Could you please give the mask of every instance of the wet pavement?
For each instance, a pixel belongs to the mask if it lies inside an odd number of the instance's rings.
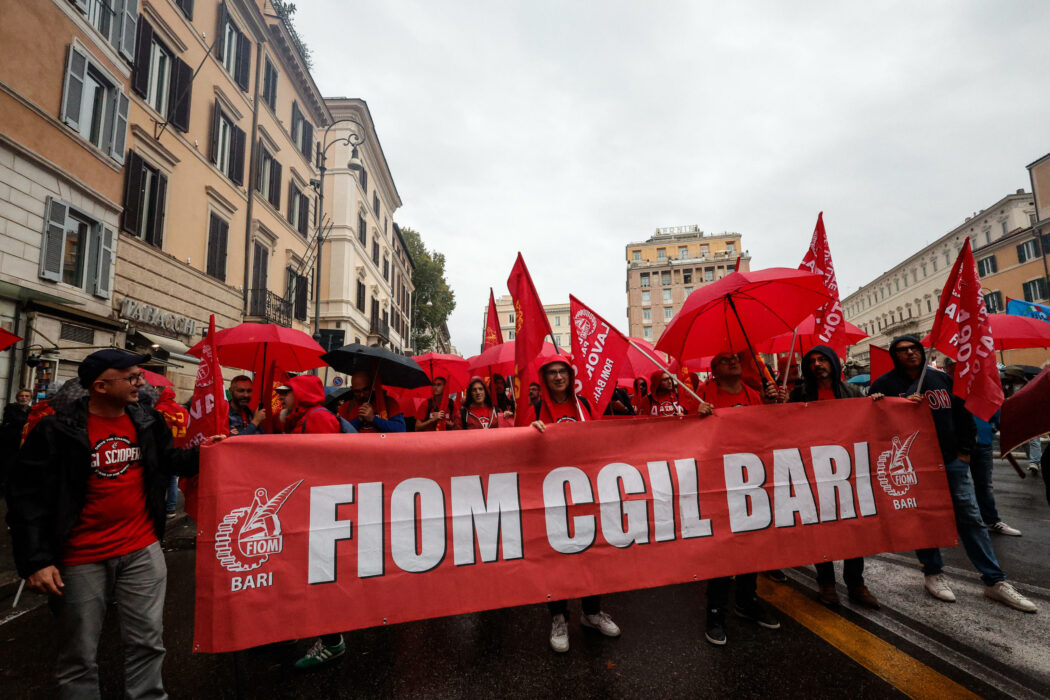
[[[291,663],[313,640],[223,655],[192,655],[193,568],[192,527],[187,519],[177,524],[166,539],[169,584],[165,620],[165,682],[172,697],[216,698],[353,697],[679,697],[882,698],[939,694],[952,682],[983,697],[1037,697],[1050,695],[1050,602],[1050,515],[1041,480],[1019,480],[1003,462],[996,471],[998,504],[1002,517],[1025,533],[1022,538],[994,537],[997,552],[1010,578],[1041,607],[1039,615],[1023,615],[985,599],[975,573],[959,547],[944,553],[959,603],[944,605],[921,590],[921,575],[912,554],[888,554],[868,559],[866,582],[885,604],[882,611],[854,610],[847,604],[833,614],[813,602],[813,568],[791,569],[787,585],[761,580],[761,589],[784,609],[776,611],[783,628],[773,631],[731,616],[727,624],[728,645],[719,649],[704,641],[703,585],[693,583],[605,596],[603,606],[624,630],[621,638],[611,639],[580,627],[578,602],[571,603],[570,652],[558,656],[548,649],[549,618],[544,605],[528,606],[349,632],[346,656],[305,675],[291,670]],[[0,686],[5,697],[46,697],[52,694],[50,677],[56,640],[53,621],[41,597],[29,593],[14,613],[9,599],[0,601]],[[99,654],[104,698],[122,695],[119,632],[113,615],[104,634]],[[910,685],[902,666],[924,669],[936,682],[930,687]],[[899,655],[877,669],[884,647]]]

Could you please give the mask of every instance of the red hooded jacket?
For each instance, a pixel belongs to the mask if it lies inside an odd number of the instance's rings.
[[[295,407],[285,422],[285,432],[314,434],[323,433],[341,433],[340,425],[335,415],[321,405],[324,399],[324,387],[319,377],[312,375],[300,375],[287,380],[295,399]]]

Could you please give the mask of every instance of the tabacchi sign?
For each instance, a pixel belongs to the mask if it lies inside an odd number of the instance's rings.
[[[127,297],[123,300],[118,317],[163,329],[179,334],[192,336],[196,334],[197,321],[187,317],[175,314],[142,302]]]
[[[432,434],[260,436],[249,440],[230,440],[202,450],[200,526],[197,563],[196,649],[227,652],[283,639],[467,612],[669,584],[871,554],[953,544],[955,537],[954,515],[929,410],[891,397],[876,403],[865,398],[720,410],[710,417],[651,418],[551,425],[543,435],[530,428]]]

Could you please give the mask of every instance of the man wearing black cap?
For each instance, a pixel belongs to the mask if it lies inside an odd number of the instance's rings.
[[[170,475],[192,476],[197,473],[199,449],[175,450],[171,433],[159,412],[137,406],[139,390],[145,381],[139,366],[150,358],[111,348],[87,356],[78,369],[79,380],[89,395],[44,419],[29,433],[12,475],[8,497],[8,517],[18,572],[32,589],[48,594],[60,627],[56,676],[61,696],[96,697],[99,692],[96,650],[108,604],[116,601],[125,654],[125,692],[128,697],[165,697],[161,674],[163,657],[162,616],[167,571],[160,544],[165,522],[165,493]]]

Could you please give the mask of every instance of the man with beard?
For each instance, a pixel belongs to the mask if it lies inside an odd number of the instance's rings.
[[[839,358],[829,346],[817,345],[805,354],[802,361],[802,372],[803,382],[792,391],[789,401],[795,403],[864,397],[859,387],[842,381]],[[864,558],[859,557],[843,561],[843,578],[851,601],[868,608],[880,609],[879,602],[866,586],[863,578]],[[839,599],[835,584],[834,562],[825,561],[816,564],[819,601],[830,607],[838,607]],[[873,400],[884,398],[880,393],[870,395]]]
[[[970,456],[975,443],[976,431],[973,416],[966,411],[963,400],[952,394],[953,381],[946,373],[929,367],[923,376],[926,356],[918,337],[903,335],[893,340],[889,347],[894,369],[873,381],[870,391],[888,396],[905,397],[917,405],[926,404],[930,409],[941,450],[954,510],[958,534],[968,557],[980,574],[985,587],[984,596],[1020,611],[1031,613],[1037,612],[1036,606],[1009,583],[997,560],[988,530],[981,518],[969,467]],[[917,550],[917,556],[923,567],[925,589],[934,597],[945,602],[954,602],[956,598],[943,572],[943,563],[939,548]]]
[[[231,435],[243,435],[258,434],[262,432],[261,425],[267,416],[262,409],[253,412],[250,407],[252,396],[252,380],[245,375],[240,375],[230,380],[229,421]]]
[[[667,372],[661,369],[653,372],[650,377],[651,393],[642,403],[640,415],[663,416],[678,416],[685,415],[686,411],[678,401],[678,396],[673,377]]]
[[[534,419],[531,425],[542,434],[550,424],[566,422],[582,422],[596,419],[586,399],[578,396],[573,392],[574,378],[570,363],[562,356],[553,356],[540,360],[540,400],[533,405]],[[618,637],[622,632],[609,615],[601,610],[601,595],[593,595],[582,598],[582,610],[581,625],[586,628],[594,629],[608,637]],[[552,618],[550,645],[555,652],[563,653],[569,650],[568,621],[568,600],[548,602],[548,608]]]
[[[399,404],[393,397],[388,397],[370,371],[357,371],[350,378],[349,400],[342,403],[337,414],[350,422],[353,427],[360,432],[376,432],[389,433],[406,431],[406,423]]]

